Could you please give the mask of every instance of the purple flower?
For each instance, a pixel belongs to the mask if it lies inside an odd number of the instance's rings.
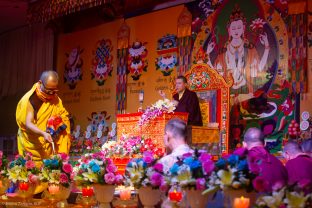
[[[107,184],[114,184],[115,180],[115,175],[112,173],[110,172],[104,175],[104,179]]]
[[[109,164],[106,168],[107,172],[110,172],[115,173],[117,171],[117,167],[113,164]]]
[[[215,168],[215,165],[213,161],[209,160],[207,162],[203,162],[202,165],[202,167],[204,174],[209,175],[210,175]]]
[[[202,153],[201,154],[198,159],[200,160],[198,161],[205,162],[209,160],[211,160],[211,155],[207,153],[204,152]]]
[[[189,158],[187,157],[192,157],[193,154],[190,152],[189,153],[185,153],[182,155],[182,159]]]
[[[302,188],[303,189],[311,185],[311,180],[304,178],[300,180],[299,179],[298,184],[299,188]]]
[[[244,157],[245,156],[247,151],[246,148],[244,148],[240,147],[242,148],[238,148],[232,153],[239,156],[240,157]]]
[[[145,151],[143,154],[143,161],[147,163],[148,164],[152,163],[153,159],[154,161],[153,154],[151,151]]]
[[[119,174],[118,173],[115,177],[115,182],[118,184],[122,184],[123,182],[123,176]]]
[[[160,187],[159,186],[160,191],[164,192],[165,194],[167,192],[169,188],[168,185],[165,180],[162,180]]]
[[[196,180],[196,190],[204,190],[205,188],[205,179],[203,178],[199,178],[197,179]]]
[[[252,184],[253,182],[253,187],[254,187],[256,191],[261,192],[265,192],[270,190],[269,182],[263,177],[262,176],[258,176],[253,180]]]
[[[153,186],[158,186],[156,187],[160,186],[163,179],[163,176],[157,172],[155,172],[151,175],[150,179],[152,187]]]
[[[163,172],[163,164],[159,163],[157,163],[153,166],[154,170],[155,170],[159,172]]]

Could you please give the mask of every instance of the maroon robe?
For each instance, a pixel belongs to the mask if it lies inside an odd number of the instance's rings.
[[[178,101],[178,104],[175,110],[175,112],[187,112],[188,114],[188,125],[201,126],[203,125],[202,120],[201,112],[200,110],[199,101],[196,93],[191,91],[187,89],[186,88],[183,94],[183,95],[179,101],[179,96],[177,92],[173,97],[174,100]]]
[[[263,147],[254,147],[248,151],[248,156],[247,154],[249,168],[251,172],[257,174],[262,177],[269,182],[270,188],[269,186],[270,190],[275,184],[279,183],[282,185],[286,185],[288,176],[287,175],[287,171],[285,167],[279,159],[272,155]]]
[[[288,161],[287,161],[286,165],[285,165],[288,172],[288,182],[289,184],[293,184],[302,180],[310,180],[308,181],[312,182],[312,158],[306,155],[301,155],[297,157]]]

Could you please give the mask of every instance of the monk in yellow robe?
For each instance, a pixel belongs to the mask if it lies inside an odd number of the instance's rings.
[[[55,145],[55,153],[64,153],[68,154],[70,146],[70,124],[67,110],[63,107],[61,99],[57,96],[58,88],[58,74],[54,71],[46,71],[42,73],[39,81],[33,85],[32,89],[26,93],[18,103],[16,111],[16,120],[19,127],[17,137],[19,154],[22,155],[26,152],[32,153],[33,159],[38,167],[42,164],[42,160],[48,158],[53,154],[52,147],[52,141]],[[46,132],[48,119],[54,116],[60,116],[66,126],[66,130],[62,131],[56,138],[52,138],[50,134]]]

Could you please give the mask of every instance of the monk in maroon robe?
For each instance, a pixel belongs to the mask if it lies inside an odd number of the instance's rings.
[[[283,152],[283,154],[286,160],[287,160],[286,164],[286,168],[288,172],[288,183],[292,185],[293,184],[302,181],[307,181],[312,182],[312,158],[310,158],[307,154],[303,152],[297,142],[288,142],[285,146]]]
[[[287,184],[287,171],[285,167],[279,159],[269,153],[264,147],[264,138],[262,133],[260,129],[256,128],[249,128],[246,132],[244,136],[243,146],[249,151],[247,156],[249,168],[251,172],[263,178],[267,181],[268,186],[266,187],[266,191],[271,191],[273,186],[282,186]]]
[[[188,114],[188,125],[201,126],[203,125],[201,113],[199,103],[199,101],[196,93],[191,91],[186,88],[187,84],[187,79],[183,76],[178,76],[176,80],[176,89],[177,93],[173,96],[173,99],[177,101],[178,103],[176,107],[175,112],[187,112]]]

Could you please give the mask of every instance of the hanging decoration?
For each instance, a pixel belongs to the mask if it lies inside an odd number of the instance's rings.
[[[296,93],[303,93],[307,92],[307,46],[306,39],[307,41],[307,26],[308,22],[306,13],[300,13],[298,14],[290,14],[288,17],[287,28],[288,26],[289,50],[289,56],[288,65],[291,76],[292,91]]]
[[[130,73],[131,76],[134,81],[139,80],[139,79],[143,72],[144,70],[146,73],[148,64],[147,57],[148,52],[145,46],[147,44],[145,43],[137,41],[136,41],[134,42],[133,42],[132,46],[129,50],[128,61],[128,68],[127,73]]]
[[[109,39],[103,39],[97,42],[97,47],[95,51],[93,51],[94,58],[93,58],[92,62],[91,79],[95,79],[98,85],[99,86],[105,85],[104,84],[106,80],[107,80],[108,76],[112,76],[113,64],[112,65],[113,58],[112,53],[111,55],[113,49],[111,40]]]
[[[178,39],[178,60],[177,75],[182,75],[190,68],[191,64],[191,58],[192,42],[191,31],[192,19],[192,15],[185,6],[184,8],[178,19],[178,29],[177,33]]]
[[[177,65],[177,36],[167,34],[169,35],[164,36],[160,39],[158,40],[157,53],[160,57],[156,58],[155,64],[156,66],[156,70],[160,70],[163,74],[165,76],[169,76]]]
[[[60,0],[56,1],[54,0],[50,1],[46,0],[48,1],[35,1],[37,2],[31,4],[27,12],[27,17],[29,22],[31,23],[42,22],[46,22],[53,19],[73,13],[78,12],[82,10],[110,3],[113,1],[111,0]]]
[[[84,50],[79,48],[81,47],[75,47],[77,48],[73,48],[69,54],[67,53],[65,54],[67,58],[66,65],[65,63],[64,78],[64,83],[67,83],[69,87],[71,90],[75,89],[76,86],[79,80],[82,80],[82,69],[83,61],[80,55],[83,51]]]
[[[122,114],[125,113],[126,105],[127,80],[127,65],[128,49],[129,45],[130,29],[126,23],[124,22],[120,28],[117,35],[117,74],[116,95],[116,105],[118,114]]]

